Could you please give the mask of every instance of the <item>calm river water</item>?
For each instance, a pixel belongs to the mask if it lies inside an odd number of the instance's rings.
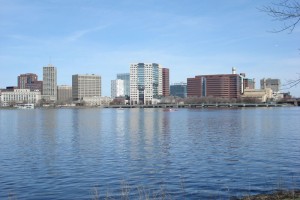
[[[137,199],[141,197],[156,197],[164,195],[169,199],[229,199],[230,197],[269,192],[278,189],[300,189],[300,107],[283,108],[212,109],[180,109],[174,112],[167,112],[162,109],[54,109],[16,110],[0,110],[0,199],[11,197],[19,199],[88,199],[109,197],[120,199],[124,193],[132,199]]]

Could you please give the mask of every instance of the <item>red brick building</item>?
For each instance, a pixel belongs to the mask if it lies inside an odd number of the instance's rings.
[[[169,96],[170,94],[170,89],[169,74],[169,69],[167,68],[162,68],[162,95],[165,96]]]
[[[28,74],[22,74],[18,76],[18,88],[21,89],[30,89],[31,91],[36,90],[42,91],[43,83],[42,81],[38,81],[38,76],[36,74],[30,73],[26,73]]]
[[[221,74],[219,75],[207,75],[195,76],[195,78],[188,78],[187,81],[187,96],[190,97],[194,96],[201,97],[208,97],[233,98],[239,98],[241,94],[242,85],[241,84],[241,79],[240,75],[236,74]]]
[[[204,96],[202,94],[202,82],[201,78],[196,76],[195,78],[187,78],[187,96],[190,97],[200,97]]]

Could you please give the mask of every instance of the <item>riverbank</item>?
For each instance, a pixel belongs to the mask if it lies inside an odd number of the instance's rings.
[[[107,108],[236,108],[255,107],[278,107],[289,106],[293,106],[295,105],[285,104],[265,103],[202,103],[200,104],[161,104],[141,105],[110,105],[102,106],[100,107]]]
[[[296,190],[290,191],[281,190],[270,194],[261,194],[249,196],[241,197],[231,197],[228,199],[233,200],[300,200],[300,190]],[[160,192],[156,193],[152,193],[143,187],[137,188],[138,192],[139,192],[138,199],[146,199],[150,200],[155,199],[166,199],[173,200],[172,196],[162,189]],[[99,191],[97,188],[93,188],[92,192],[91,193],[91,199],[93,200],[108,199],[115,199],[112,194],[108,193],[107,191],[104,197],[100,197]],[[127,199],[127,200],[131,199],[130,194],[129,196],[130,191],[130,187],[129,186],[125,184],[126,185],[122,185],[122,190],[121,195],[116,199]],[[9,194],[8,199],[17,199],[17,197],[12,194]],[[134,199],[137,198],[135,195]],[[181,191],[184,192],[185,194],[185,191]]]
[[[249,196],[241,197],[229,197],[230,200],[300,200],[300,190],[292,191],[285,191],[281,190],[270,194],[261,194]],[[163,190],[157,193],[152,194],[143,187],[139,188],[138,187],[139,193],[138,199],[150,199],[148,200],[155,199],[168,199],[172,200],[173,199],[172,195],[168,194],[167,192]],[[95,188],[94,187],[92,200],[109,199],[115,199],[112,194],[106,193],[105,197],[100,198],[99,191]],[[122,189],[122,193],[120,197],[122,199],[127,199],[127,200],[131,199],[130,194],[129,196],[130,190],[131,189],[127,186],[123,188]],[[218,197],[213,197],[212,195],[212,199],[218,199]],[[185,193],[187,192],[183,191],[181,192]],[[194,198],[191,195],[190,198]]]
[[[300,200],[300,190],[295,190],[297,191],[278,191],[271,194],[262,194],[250,196],[245,197],[241,198],[237,198],[236,200]]]
[[[288,104],[277,104],[267,103],[255,104],[235,103],[222,103],[210,104],[205,103],[201,104],[162,104],[142,105],[111,105],[91,106],[66,106],[62,105],[52,106],[42,106],[40,107],[38,106],[34,108],[43,109],[49,109],[58,108],[58,109],[62,108],[64,109],[69,108],[73,109],[92,108],[111,108],[120,109],[141,108],[162,108],[166,109],[179,108],[246,108],[265,107],[263,108],[270,107],[295,107],[294,105]],[[0,109],[6,110],[13,109],[20,109],[16,107],[0,107]]]

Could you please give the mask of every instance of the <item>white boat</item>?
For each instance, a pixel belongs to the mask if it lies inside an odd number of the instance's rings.
[[[20,104],[16,105],[16,108],[21,109],[34,109],[34,104]]]
[[[168,109],[164,109],[164,111],[171,112],[177,111],[177,109],[169,108]]]

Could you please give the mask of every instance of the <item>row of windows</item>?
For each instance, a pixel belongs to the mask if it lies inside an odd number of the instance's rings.
[[[34,94],[30,94],[28,95],[24,94],[26,95],[22,94],[12,94],[8,95],[6,94],[2,94],[3,97],[10,98],[16,98],[23,97],[21,98],[25,97],[34,98],[38,95]]]
[[[21,97],[13,98],[7,97],[3,97],[3,101],[14,101],[29,100],[34,100],[37,98],[34,97],[30,97],[32,98],[28,97]]]

